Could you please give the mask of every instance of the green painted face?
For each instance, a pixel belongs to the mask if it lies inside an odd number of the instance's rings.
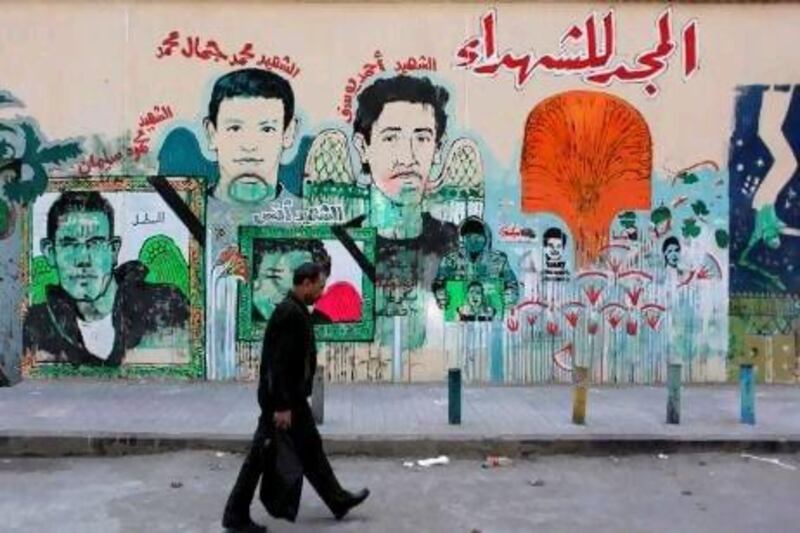
[[[487,240],[485,235],[478,233],[469,233],[464,236],[464,244],[466,251],[470,254],[476,255],[482,253],[486,245]]]
[[[54,242],[45,244],[44,251],[51,264],[56,267],[61,287],[77,301],[95,301],[104,294],[112,277],[120,242],[110,235],[110,225],[106,214],[99,212],[73,212],[60,216]]]
[[[295,130],[294,121],[284,128],[284,105],[280,98],[245,97],[224,98],[219,106],[216,125],[207,120],[206,126],[210,147],[217,155],[220,174],[219,188],[221,200],[250,204],[262,202],[274,196],[277,185],[277,173],[283,150],[292,146]]]
[[[303,263],[312,261],[312,256],[310,252],[303,250],[295,250],[284,253],[269,253],[265,254],[258,269],[257,276],[253,286],[253,304],[259,311],[265,319],[269,319],[276,305],[282,300],[293,285],[293,271]]]
[[[228,196],[234,200],[241,203],[252,204],[259,203],[268,198],[274,197],[276,189],[275,187],[256,176],[245,175],[235,178],[228,187]]]
[[[472,308],[477,309],[481,308],[483,304],[484,300],[484,294],[483,287],[479,285],[471,285],[468,290],[466,299],[468,303]]]

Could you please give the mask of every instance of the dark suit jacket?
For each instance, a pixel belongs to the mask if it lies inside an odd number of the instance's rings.
[[[311,395],[314,374],[316,370],[317,358],[316,344],[311,316],[307,308],[291,291],[275,309],[269,320],[265,333],[262,351],[258,397],[261,408],[265,411],[282,411],[290,409],[306,401],[307,397]]]

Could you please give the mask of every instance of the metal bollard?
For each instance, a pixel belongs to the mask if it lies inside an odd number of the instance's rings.
[[[573,404],[572,423],[580,425],[585,424],[587,404],[588,367],[575,366],[573,371],[575,379],[573,398]]]
[[[461,424],[461,407],[462,393],[461,370],[458,368],[453,368],[448,370],[448,414],[449,424],[456,425]]]
[[[682,363],[670,363],[668,366],[668,395],[666,420],[668,424],[680,424],[681,399]]]
[[[755,392],[754,371],[753,364],[740,364],[740,384],[741,400],[740,423],[755,425]]]
[[[323,366],[318,366],[314,378],[312,388],[311,408],[313,417],[317,424],[323,424],[324,418],[324,376],[325,372]]]

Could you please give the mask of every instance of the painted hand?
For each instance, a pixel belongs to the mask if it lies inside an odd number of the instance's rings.
[[[244,282],[248,281],[249,276],[247,260],[239,251],[235,245],[231,245],[223,250],[218,257],[217,264],[221,264],[225,265],[225,271],[227,274],[240,279]]]

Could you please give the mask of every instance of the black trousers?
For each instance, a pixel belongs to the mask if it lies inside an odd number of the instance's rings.
[[[292,424],[288,431],[303,466],[304,475],[328,507],[332,509],[345,497],[345,493],[338,481],[324,452],[321,439],[309,405],[304,402],[292,409]],[[276,431],[273,420],[274,410],[262,410],[250,449],[243,463],[236,481],[225,506],[225,517],[249,517],[249,510],[260,478],[265,466],[264,461],[263,448],[267,439]]]

